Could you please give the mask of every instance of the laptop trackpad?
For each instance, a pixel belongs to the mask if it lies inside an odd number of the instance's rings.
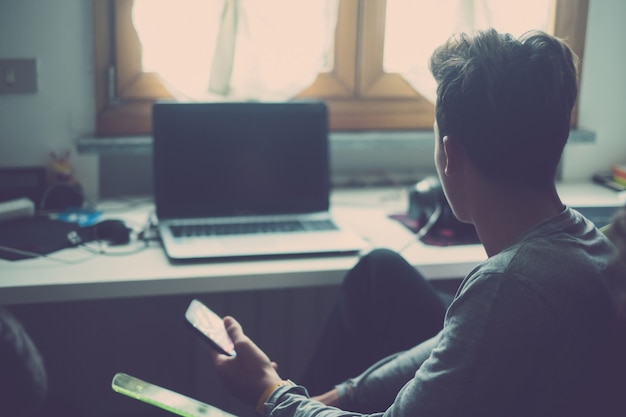
[[[280,239],[267,236],[263,236],[262,240],[253,237],[244,239],[240,238],[233,239],[225,238],[218,239],[219,243],[218,245],[221,251],[225,253],[234,253],[232,254],[242,253],[246,254],[249,253],[253,254],[260,253],[272,252],[273,249],[278,247],[280,243]]]

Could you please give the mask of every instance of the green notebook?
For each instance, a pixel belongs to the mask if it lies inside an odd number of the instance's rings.
[[[214,406],[207,404],[173,391],[142,380],[124,373],[117,373],[112,380],[112,388],[116,392],[147,403],[184,417],[236,417],[236,416]]]

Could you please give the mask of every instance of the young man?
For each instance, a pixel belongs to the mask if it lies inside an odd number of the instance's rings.
[[[244,334],[240,325],[231,316],[223,319],[239,354],[233,358],[211,352],[213,365],[231,391],[247,403],[255,405],[262,416],[353,416],[359,413],[377,413],[394,416],[544,416],[605,415],[610,411],[604,389],[608,341],[613,337],[618,315],[618,302],[626,290],[626,274],[615,262],[615,247],[585,218],[562,204],[555,187],[555,174],[569,132],[570,117],[577,95],[576,59],[564,42],[541,32],[529,32],[518,39],[489,30],[472,35],[456,35],[434,52],[430,68],[438,84],[435,131],[435,157],[437,172],[452,209],[459,219],[474,225],[489,258],[465,278],[445,315],[442,329],[432,338],[375,366],[376,379],[367,373],[312,400],[304,387],[286,381],[277,373],[274,363]],[[396,316],[395,320],[409,333],[419,317]],[[404,386],[391,389],[400,379]],[[400,260],[386,260],[396,265]]]

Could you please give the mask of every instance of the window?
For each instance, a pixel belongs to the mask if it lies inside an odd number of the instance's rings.
[[[324,99],[329,106],[331,130],[400,130],[431,129],[434,115],[433,105],[425,93],[420,94],[413,84],[397,72],[392,72],[389,58],[385,58],[385,39],[388,5],[385,0],[339,0],[332,69],[319,74],[313,84],[301,91],[298,96]],[[132,14],[133,0],[93,0],[94,13],[97,131],[98,136],[135,135],[149,134],[151,129],[151,104],[155,99],[172,97],[157,74],[143,70],[139,38],[133,25]],[[567,41],[582,60],[583,54],[588,0],[554,0],[548,31]],[[471,0],[461,0],[463,4],[484,3]]]

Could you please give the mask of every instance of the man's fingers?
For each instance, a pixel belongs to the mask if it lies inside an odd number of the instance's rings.
[[[224,325],[229,335],[234,342],[241,339],[245,336],[242,327],[236,319],[230,316],[225,316],[223,319]]]

